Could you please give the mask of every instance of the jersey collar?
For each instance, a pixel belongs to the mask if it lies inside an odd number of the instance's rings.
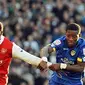
[[[4,36],[2,34],[0,37],[0,43],[1,45],[4,40]]]

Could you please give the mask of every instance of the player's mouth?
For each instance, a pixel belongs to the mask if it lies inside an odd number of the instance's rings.
[[[74,44],[74,42],[70,41],[68,41],[68,45],[71,46],[75,45]]]

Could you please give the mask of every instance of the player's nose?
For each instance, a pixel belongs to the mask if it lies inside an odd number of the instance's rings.
[[[73,37],[69,37],[68,41],[69,39],[69,41],[73,41]]]

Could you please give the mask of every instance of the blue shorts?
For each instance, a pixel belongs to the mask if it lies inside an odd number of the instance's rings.
[[[60,82],[60,83],[52,81],[53,80],[50,80],[48,85],[82,85],[84,84],[80,82],[76,83],[78,82],[73,83],[75,82],[68,82],[70,83],[66,82],[68,83],[63,82],[65,83]]]
[[[83,85],[83,82],[81,80],[73,81],[69,80],[65,80],[56,76],[57,77],[54,76],[53,75],[49,81],[49,85]]]

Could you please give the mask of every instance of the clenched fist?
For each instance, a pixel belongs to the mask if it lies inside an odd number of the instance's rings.
[[[37,68],[38,68],[42,71],[46,69],[47,69],[47,62],[42,60],[38,66]]]
[[[56,63],[58,64],[53,64],[49,66],[49,69],[53,71],[59,71],[60,69],[60,64]]]

